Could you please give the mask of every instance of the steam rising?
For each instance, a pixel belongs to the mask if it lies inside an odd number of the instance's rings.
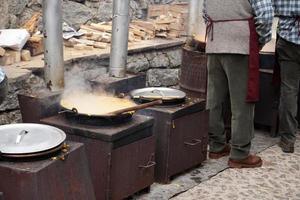
[[[74,66],[71,70],[66,72],[65,75],[65,86],[62,98],[64,98],[72,96],[78,96],[78,94],[83,94],[81,95],[88,94],[95,94],[89,82],[90,74],[88,74],[92,72],[85,73],[79,66]],[[114,96],[112,95],[107,92],[102,88],[97,88],[97,92],[98,96],[100,94],[104,96]]]
[[[88,72],[84,73],[77,65],[72,70],[67,72],[65,75],[65,87],[64,92],[62,96],[61,105],[65,108],[70,110],[74,108],[80,113],[91,115],[103,115],[126,108],[132,107],[136,105],[133,101],[126,98],[117,98],[113,95],[106,92],[102,89],[97,88],[97,92],[95,92],[89,83],[89,76]]]

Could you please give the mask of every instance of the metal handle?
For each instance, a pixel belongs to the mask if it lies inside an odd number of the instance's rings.
[[[159,94],[162,98],[165,97],[164,93],[162,91],[156,89],[150,92],[152,93],[155,94],[153,93]]]
[[[191,141],[195,141],[193,142],[184,142],[185,145],[194,146],[195,146],[201,143],[203,141],[199,139],[194,139]]]
[[[139,168],[141,168],[145,169],[150,168],[156,165],[156,162],[152,161],[150,161],[150,163],[149,161],[147,165],[140,165]]]
[[[28,134],[28,131],[24,130],[22,130],[17,136],[15,143],[18,144],[19,144],[26,134]]]
[[[72,110],[63,110],[58,112],[58,114],[68,113],[77,114],[78,114],[78,110],[75,108],[70,109]]]

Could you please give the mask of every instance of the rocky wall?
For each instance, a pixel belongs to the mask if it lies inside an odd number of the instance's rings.
[[[72,26],[76,28],[81,24],[91,21],[97,22],[110,20],[112,16],[112,4],[113,0],[63,0],[63,15],[64,21],[68,23]],[[42,0],[0,0],[0,28],[14,28],[19,27],[23,24],[36,12],[42,12]],[[185,2],[188,0],[130,0],[130,14],[132,19],[142,19],[146,17],[147,13],[147,9],[149,4],[164,4],[174,2]]]

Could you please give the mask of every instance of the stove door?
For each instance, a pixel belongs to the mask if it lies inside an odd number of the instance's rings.
[[[111,189],[112,190],[109,199],[116,200],[125,198],[137,192],[150,186],[154,182],[155,152],[155,140],[153,136],[151,136],[127,145],[121,147],[113,150],[112,154]]]
[[[199,112],[179,118],[173,121],[173,124],[171,128],[170,141],[170,147],[169,166],[168,173],[170,177],[200,164],[206,159],[207,152],[208,134],[208,111]]]

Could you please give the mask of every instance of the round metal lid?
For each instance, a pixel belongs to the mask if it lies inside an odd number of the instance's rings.
[[[131,91],[130,94],[133,98],[137,99],[138,98],[160,99],[164,100],[177,99],[183,99],[186,97],[186,93],[180,90],[175,89],[171,88],[161,87],[150,87],[148,88],[144,88]]]
[[[9,125],[4,125],[0,126],[0,152],[4,154],[30,154],[49,150],[54,148],[58,146],[64,142],[66,138],[66,134],[61,130],[51,126],[39,124],[11,124]]]
[[[5,80],[5,75],[4,71],[0,68],[0,83],[3,82],[4,78]]]

